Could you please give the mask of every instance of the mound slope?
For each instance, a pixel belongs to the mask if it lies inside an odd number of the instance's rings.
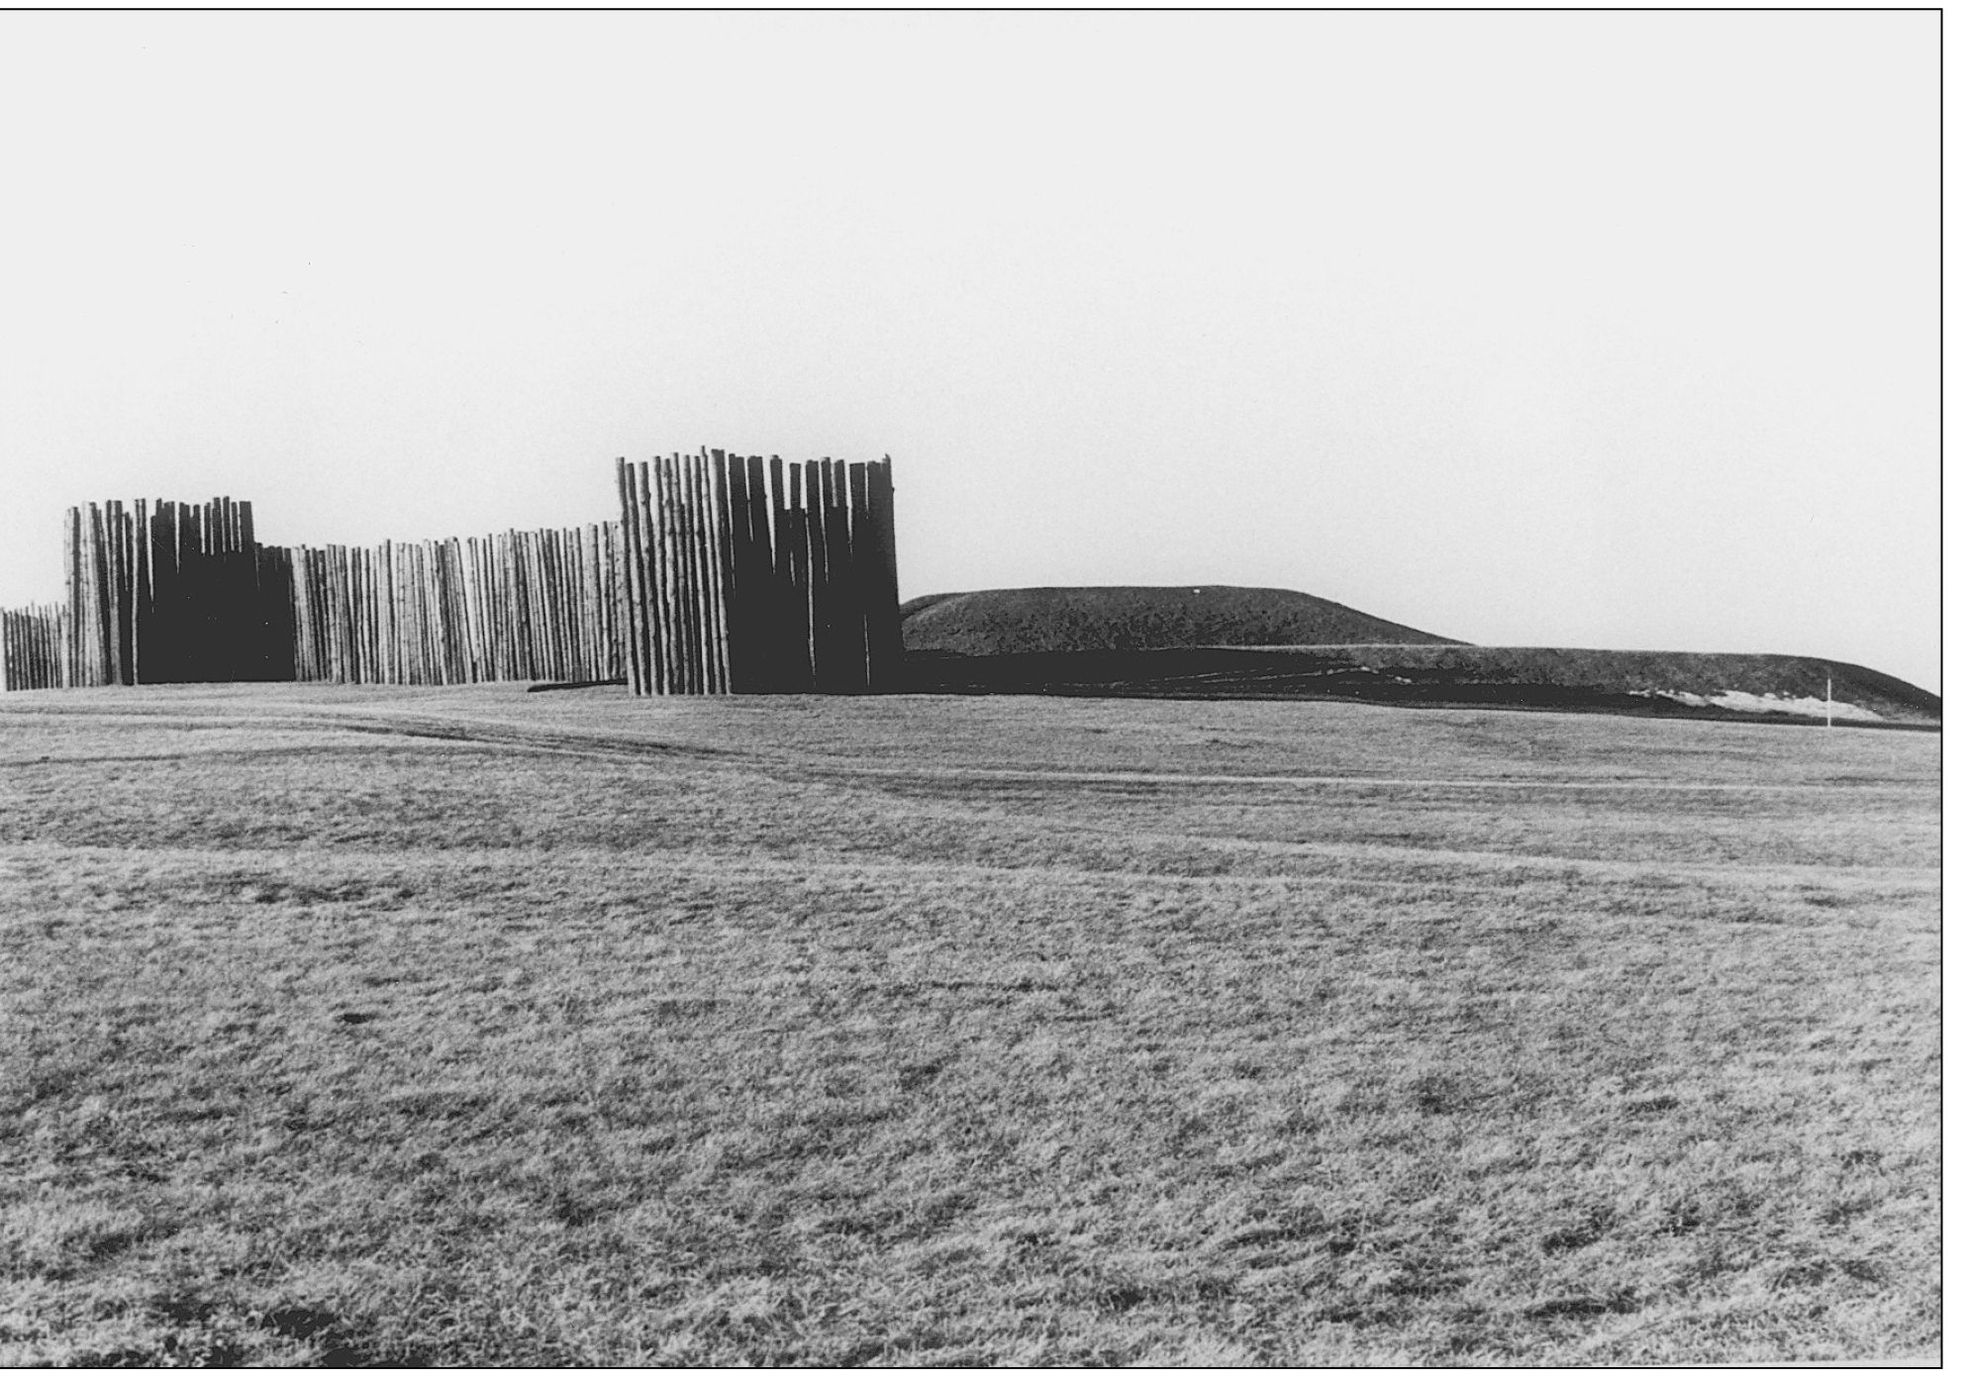
[[[1265,646],[1363,643],[1456,644],[1454,640],[1385,620],[1332,601],[1289,590],[1222,586],[1116,586],[1004,589],[927,596],[909,601],[901,610],[905,650],[962,655],[1135,651],[1200,646]]]
[[[1844,722],[1929,727],[1941,724],[1940,697],[1871,668],[1817,658],[1781,655],[1476,646],[1436,637],[1314,597],[1287,591],[1206,587],[1199,589],[1034,589],[933,596],[906,604],[903,624],[910,688],[925,692],[1024,693],[1142,697],[1344,699],[1419,704],[1464,704],[1687,716],[1823,722],[1827,713]],[[1326,629],[1344,629],[1354,635],[1319,637]]]

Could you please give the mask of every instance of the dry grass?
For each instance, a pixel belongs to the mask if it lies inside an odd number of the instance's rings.
[[[0,1300],[0,1362],[1480,1362],[1765,1361],[1935,1354],[1939,1344],[1938,736],[1326,705],[919,699],[633,703],[620,693],[366,692],[279,688],[18,694],[0,701]]]

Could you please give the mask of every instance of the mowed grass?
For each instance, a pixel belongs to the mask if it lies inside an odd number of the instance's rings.
[[[1757,1361],[1935,1356],[1939,1345],[1938,735],[1339,705],[905,698],[634,702],[620,692],[370,691],[276,687],[77,692],[0,699],[0,1363],[1264,1363]]]

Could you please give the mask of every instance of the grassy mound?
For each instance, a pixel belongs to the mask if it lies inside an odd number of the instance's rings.
[[[1794,655],[1644,651],[1538,647],[1348,648],[1349,657],[1368,669],[1417,683],[1514,685],[1582,689],[1744,712],[1823,716],[1826,677],[1832,681],[1833,715],[1862,720],[1939,725],[1941,698],[1903,680],[1857,664]]]
[[[1381,619],[1337,603],[1294,591],[1223,586],[1113,587],[1002,589],[924,596],[902,606],[904,646],[909,651],[974,655],[1123,651],[1202,646],[1267,646],[1378,642],[1409,644],[1451,644],[1450,639]]]
[[[1832,716],[1847,723],[1935,727],[1941,722],[1940,697],[1880,672],[1847,663],[1795,656],[1460,646],[1377,645],[1171,648],[1141,651],[1063,652],[967,656],[915,654],[907,665],[908,687],[918,692],[1047,694],[1198,699],[1330,699],[1411,704],[1480,705],[1690,717],[1822,722],[1826,712],[1825,678],[1832,676]]]
[[[1380,702],[1485,705],[1692,717],[1822,721],[1826,715],[1851,723],[1938,727],[1942,717],[1940,696],[1864,666],[1788,655],[1475,646],[1427,634],[1317,597],[1289,591],[1218,586],[1166,588],[1122,587],[984,591],[926,596],[903,606],[907,690],[934,693],[1033,693],[1122,697],[1344,699]]]

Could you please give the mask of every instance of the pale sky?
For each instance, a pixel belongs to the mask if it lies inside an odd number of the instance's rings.
[[[1225,583],[1290,587],[1477,643],[1796,653],[1859,662],[1939,690],[1939,17],[1935,14],[539,15],[1,15],[0,605],[58,597],[63,509],[102,498],[251,498],[263,541],[368,543],[611,518],[614,458],[709,446],[789,457],[894,458],[902,595],[1020,585]]]

